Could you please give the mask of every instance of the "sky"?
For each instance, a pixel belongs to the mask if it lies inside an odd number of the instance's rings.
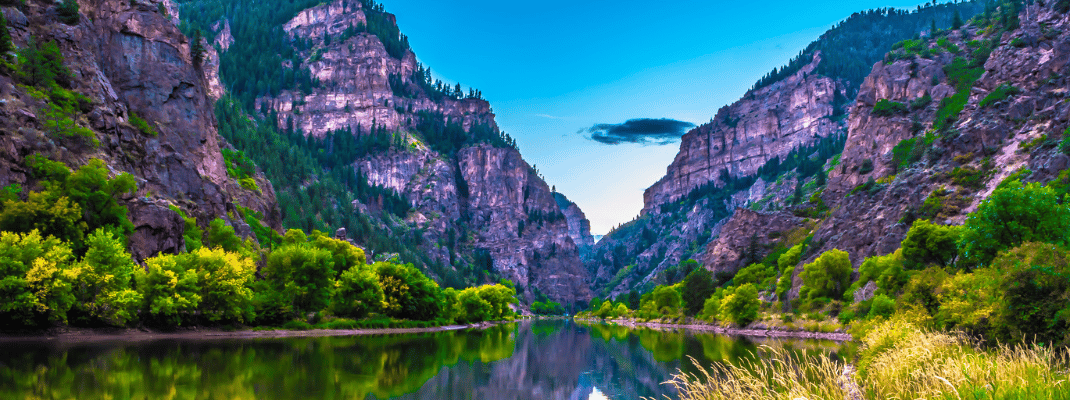
[[[643,191],[663,176],[680,148],[674,137],[692,127],[709,121],[720,107],[736,101],[762,76],[785,63],[833,25],[858,11],[880,7],[913,8],[925,3],[916,0],[786,1],[726,1],[544,0],[540,1],[464,0],[379,0],[396,18],[418,59],[441,80],[479,89],[492,106],[499,127],[517,140],[522,155],[552,186],[578,204],[591,222],[593,234],[600,235],[638,216],[643,206]],[[653,138],[634,134],[646,130],[657,131]]]

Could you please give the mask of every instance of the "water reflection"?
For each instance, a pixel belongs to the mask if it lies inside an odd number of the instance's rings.
[[[68,344],[44,342],[0,344],[0,399],[365,399],[586,399],[590,398],[631,399],[671,394],[663,384],[678,368],[691,369],[690,356],[702,363],[731,362],[753,356],[759,345],[748,340],[714,335],[667,332],[601,324],[581,325],[568,321],[528,321],[497,326],[483,331],[456,331],[422,334],[311,338],[158,341],[145,343],[112,343]],[[777,343],[791,351],[826,352],[838,349],[828,343],[808,342]]]

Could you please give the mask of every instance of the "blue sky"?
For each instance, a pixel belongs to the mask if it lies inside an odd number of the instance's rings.
[[[760,76],[783,64],[831,26],[856,11],[881,7],[915,8],[923,2],[888,0],[820,1],[590,1],[380,0],[388,12],[394,13],[419,60],[431,68],[436,77],[480,89],[494,109],[499,126],[516,139],[526,160],[535,166],[551,185],[580,205],[592,224],[593,234],[602,234],[640,214],[643,191],[661,177],[679,149],[678,141],[665,145],[622,144],[608,145],[590,139],[589,128],[599,124],[619,124],[635,118],[672,119],[699,124],[709,121],[717,109],[738,99]]]

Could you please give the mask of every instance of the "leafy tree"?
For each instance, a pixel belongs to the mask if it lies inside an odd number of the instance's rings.
[[[952,264],[958,253],[957,244],[959,237],[959,228],[954,226],[945,226],[931,223],[927,220],[922,219],[914,221],[901,245],[904,265],[907,269],[921,269],[929,265],[948,266]]]
[[[341,274],[335,286],[334,297],[331,304],[331,308],[337,315],[355,318],[363,318],[372,312],[376,312],[381,309],[383,300],[383,289],[379,286],[377,274],[369,268],[360,267],[348,269]]]
[[[36,230],[23,234],[4,232],[0,233],[0,322],[7,326],[27,326],[38,325],[44,321],[59,322],[67,322],[67,313],[75,301],[72,291],[72,283],[76,277],[76,271],[71,268],[74,258],[70,248],[60,240],[53,237],[44,238]]]
[[[209,227],[207,235],[207,246],[215,248],[217,247],[229,252],[236,252],[242,245],[241,239],[237,235],[233,227],[229,225],[221,218],[216,218],[209,223]]]
[[[197,269],[187,263],[183,256],[162,254],[146,260],[144,269],[135,269],[134,277],[137,289],[143,298],[142,311],[146,316],[148,321],[165,326],[177,326],[191,322],[200,304],[201,298]]]
[[[379,282],[384,292],[384,310],[387,315],[397,318],[420,320],[433,320],[441,310],[443,304],[442,291],[438,285],[410,264],[396,264],[384,262],[380,262],[373,265],[379,277]]]
[[[805,265],[802,274],[803,285],[799,295],[808,299],[827,298],[837,299],[842,297],[848,286],[853,269],[847,253],[837,249],[833,249],[824,253],[813,262]]]
[[[616,318],[625,317],[629,312],[628,308],[625,304],[621,303],[616,305],[616,306],[611,314],[612,317]]]
[[[745,326],[756,320],[760,304],[757,288],[752,284],[746,284],[736,288],[732,293],[728,294],[721,303],[721,314],[723,319],[740,326]]]
[[[789,249],[779,257],[777,263],[781,273],[780,277],[777,282],[776,290],[776,294],[779,299],[784,300],[793,283],[793,279],[795,268],[799,263],[804,244],[798,244]]]
[[[964,225],[960,244],[961,258],[967,266],[987,265],[1000,250],[1015,247],[1025,242],[1042,242],[1062,245],[1066,243],[1070,232],[1066,227],[1070,225],[1070,208],[1065,204],[1060,204],[1053,189],[1034,183],[1026,184],[1016,181],[1011,181],[1002,188],[995,190],[990,197],[982,202],[976,211],[968,216]]]
[[[751,283],[761,287],[769,286],[771,279],[776,277],[776,269],[773,267],[758,263],[747,266],[740,271],[731,279],[735,285],[740,285],[748,283]]]
[[[704,301],[703,309],[697,318],[711,322],[715,319],[719,318],[720,314],[720,309],[721,299],[714,294]]]
[[[45,236],[49,236],[79,244],[83,241],[84,233],[88,228],[87,224],[82,220],[83,213],[81,207],[66,197],[58,196],[53,192],[30,192],[27,201],[5,200],[0,215],[0,230],[11,232],[27,233],[36,230]]]
[[[686,315],[697,315],[702,309],[705,299],[709,298],[716,290],[716,286],[713,281],[712,273],[704,267],[698,267],[687,276],[683,281],[682,294]]]
[[[875,281],[881,294],[895,295],[909,281],[909,276],[903,267],[904,262],[902,254],[902,250],[898,250],[891,254],[880,256],[868,257],[862,264],[859,269],[859,278],[844,295],[844,300],[849,300],[853,295],[854,291],[871,281]]]
[[[78,275],[73,291],[78,302],[75,308],[84,322],[100,321],[111,325],[122,326],[136,317],[136,312],[142,301],[141,294],[132,289],[132,283],[135,270],[140,268],[133,261],[122,240],[104,228],[99,228],[88,236],[86,242],[88,247],[84,258],[78,268]]]
[[[481,297],[477,291],[467,289],[458,293],[457,300],[457,307],[459,308],[457,320],[464,323],[471,323],[489,320],[491,319],[491,311],[492,305],[486,300]]]
[[[331,253],[335,271],[339,275],[351,269],[365,266],[366,262],[366,258],[364,250],[353,245],[347,241],[330,238],[320,233],[316,234],[311,242],[314,247],[325,250]]]
[[[999,288],[1001,296],[992,296],[1000,300],[1000,326],[1006,329],[1006,339],[1033,338],[1042,342],[1060,341],[1065,344],[1070,341],[1070,263],[1070,251],[1059,245],[1031,242],[1002,253],[992,262],[992,267],[1000,276]]]
[[[598,310],[594,312],[594,315],[600,318],[608,318],[611,316],[613,309],[613,304],[609,301],[604,301],[601,305]]]
[[[60,21],[68,25],[76,25],[80,22],[79,5],[76,0],[63,0],[61,4],[57,8]]]
[[[303,244],[291,244],[277,248],[268,255],[265,267],[261,272],[274,288],[274,290],[280,293],[295,313],[320,311],[326,309],[332,296],[332,292],[335,286],[334,279],[335,275],[333,258],[330,252]]]
[[[659,286],[653,290],[653,303],[656,310],[664,315],[672,315],[678,313],[682,304],[682,300],[680,292],[673,287],[669,286]]]
[[[226,251],[220,248],[210,249],[203,247],[197,250],[181,256],[180,262],[186,264],[188,268],[196,268],[201,300],[199,308],[202,316],[210,322],[234,322],[251,321],[253,317],[253,295],[251,287],[256,269],[255,262],[236,253]]]
[[[898,306],[902,309],[913,309],[926,312],[927,314],[935,316],[940,308],[941,302],[937,294],[943,284],[949,277],[945,269],[941,267],[931,267],[921,271],[914,272],[903,289],[903,293],[898,297]]]
[[[109,170],[103,161],[94,158],[67,177],[64,187],[66,195],[79,204],[84,212],[84,219],[88,230],[107,229],[125,240],[126,236],[133,232],[133,226],[127,215],[127,208],[118,202],[119,197],[133,193],[137,187],[135,179],[132,175],[125,173],[120,174],[114,178],[109,178]]]

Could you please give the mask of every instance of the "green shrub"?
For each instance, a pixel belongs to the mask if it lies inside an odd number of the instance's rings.
[[[863,160],[861,165],[859,169],[859,175],[866,175],[874,170],[874,164],[872,160],[867,158]]]
[[[932,98],[930,94],[926,93],[925,95],[914,100],[910,101],[910,109],[916,110],[924,108],[932,103]]]
[[[326,309],[333,293],[335,272],[333,259],[328,251],[301,244],[290,244],[275,249],[268,256],[261,273],[283,297],[296,313],[320,311]]]
[[[898,114],[906,114],[909,110],[908,105],[898,102],[890,101],[886,99],[882,99],[877,101],[872,110],[873,115],[884,117],[889,117]]]
[[[74,281],[74,256],[69,246],[55,237],[44,237],[35,230],[24,234],[0,232],[0,324],[8,327],[45,325],[46,322],[66,322],[68,312],[76,301],[72,292]]]
[[[166,326],[177,326],[191,321],[200,304],[200,289],[197,270],[191,267],[179,256],[161,254],[156,257],[145,260],[145,269],[135,269],[134,275],[137,289],[143,298],[142,311],[146,316],[149,322]]]
[[[813,262],[805,265],[802,274],[803,285],[799,297],[813,300],[822,297],[838,299],[842,297],[850,282],[849,282],[853,269],[847,253],[837,249],[833,249],[824,253]]]
[[[705,300],[702,311],[697,318],[711,322],[719,317],[720,313],[720,307],[721,299],[714,295]]]
[[[220,248],[210,249],[203,247],[195,251],[180,256],[180,262],[185,264],[187,268],[193,268],[197,270],[201,301],[199,308],[201,317],[212,323],[252,321],[254,314],[252,285],[257,268],[256,263],[252,260],[233,252],[227,252]]]
[[[83,321],[91,323],[98,321],[117,326],[122,326],[136,317],[136,312],[142,301],[142,295],[132,288],[135,270],[141,268],[134,263],[123,242],[111,232],[100,227],[87,237],[88,248],[81,264],[74,291],[77,302],[75,307]]]
[[[661,311],[666,309],[671,310],[671,314],[677,314],[682,305],[682,298],[680,292],[670,286],[659,286],[653,290],[653,303],[656,310]]]
[[[379,282],[384,292],[384,312],[389,316],[396,318],[418,320],[431,320],[438,316],[442,309],[443,305],[442,291],[437,284],[410,264],[402,265],[384,262],[380,262],[373,265],[379,278]]]
[[[943,266],[952,265],[958,253],[957,245],[960,235],[960,227],[934,224],[924,219],[915,220],[901,245],[904,264],[907,269],[922,269],[930,265]]]
[[[870,318],[879,316],[880,317],[889,317],[895,312],[895,302],[889,297],[883,294],[879,294],[873,298],[868,315]]]
[[[304,321],[296,320],[292,320],[285,323],[281,328],[289,330],[302,331],[309,330],[313,328],[310,324]]]
[[[999,288],[1002,293],[996,299],[1001,299],[999,325],[1007,330],[1006,339],[1016,340],[1021,338],[1032,339],[1042,342],[1061,341],[1064,345],[1070,341],[1070,281],[1070,254],[1065,247],[1051,244],[1030,242],[1002,253],[992,262],[992,268],[1000,274]]]
[[[141,133],[152,137],[158,136],[158,132],[145,120],[141,118],[136,114],[132,110],[130,113],[130,121],[131,125],[138,129]]]
[[[741,326],[745,326],[754,321],[757,317],[760,304],[756,287],[752,284],[747,284],[739,287],[725,297],[722,303],[721,311],[722,319]]]
[[[330,305],[336,315],[357,318],[365,318],[369,313],[379,311],[384,297],[382,289],[379,285],[377,276],[370,268],[357,267],[349,269],[342,273],[335,285],[334,296]]]
[[[1070,223],[1070,209],[1064,204],[1060,204],[1053,189],[1034,183],[1028,184],[1012,181],[1003,188],[995,190],[990,197],[982,202],[976,211],[968,216],[964,225],[960,247],[962,260],[969,266],[984,265],[990,262],[999,251],[1017,246],[1025,242],[1042,242],[1062,245],[1066,243],[1070,232],[1066,228]]]
[[[1021,89],[1009,84],[1005,83],[992,90],[979,104],[981,108],[986,108],[1011,96],[1020,93]]]

